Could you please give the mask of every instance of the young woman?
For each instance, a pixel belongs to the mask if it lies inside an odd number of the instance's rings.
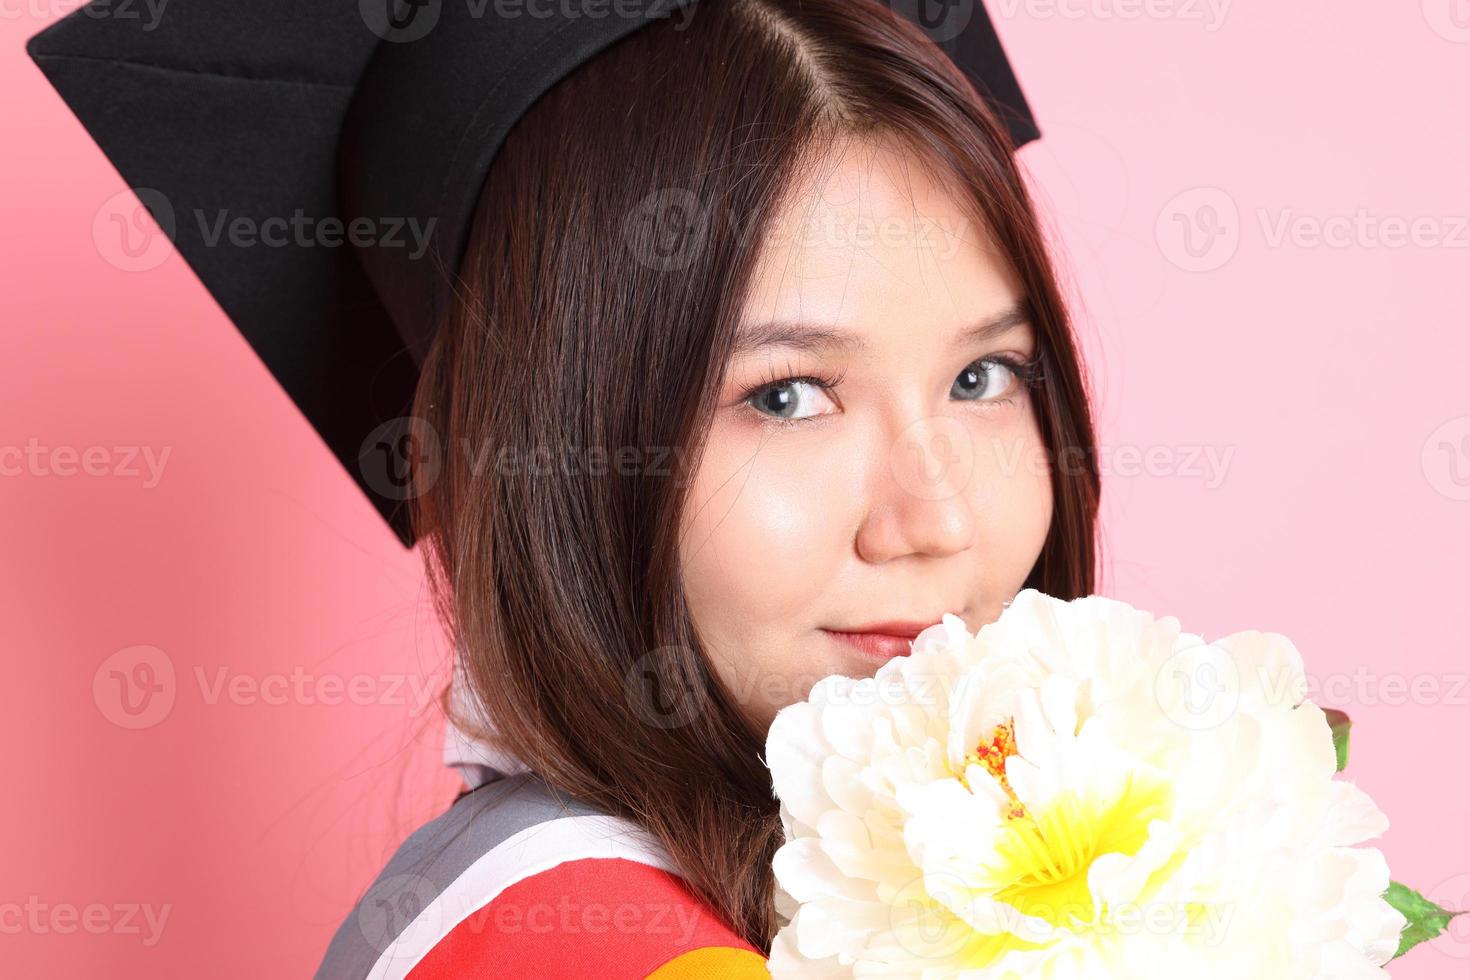
[[[458,649],[457,746],[474,786],[406,843],[337,932],[319,976],[761,976],[778,920],[769,862],[782,834],[761,747],[769,720],[827,673],[867,674],[948,611],[978,630],[1024,586],[1069,599],[1092,592],[1098,484],[1085,388],[1068,321],[1007,131],[967,80],[918,28],[874,0],[733,0],[707,3],[689,21],[652,23],[588,61],[539,100],[509,134],[485,182],[456,301],[425,362],[414,413],[449,447],[435,482],[415,503],[437,608]]]

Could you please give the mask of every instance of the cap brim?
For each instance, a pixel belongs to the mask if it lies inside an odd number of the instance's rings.
[[[251,0],[247,3],[177,5],[148,32],[136,22],[88,15],[85,7],[29,39],[26,50],[200,279],[328,446],[407,546],[413,542],[403,501],[372,486],[359,458],[374,427],[405,414],[417,380],[417,368],[349,247],[329,246],[338,209],[336,194],[336,141],[352,90],[377,40],[362,24],[354,5],[302,3],[291,0]],[[299,214],[304,220],[300,231],[281,225]]]

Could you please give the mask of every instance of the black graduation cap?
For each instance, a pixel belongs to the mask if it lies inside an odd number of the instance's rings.
[[[418,371],[466,244],[475,207],[493,156],[516,120],[564,75],[617,40],[656,19],[687,15],[696,0],[650,0],[618,4],[618,16],[577,16],[563,4],[542,3],[537,16],[497,17],[496,0],[172,0],[152,22],[125,13],[113,0],[95,0],[29,39],[27,51],[286,391],[407,546],[415,540],[404,504],[410,486],[396,465]],[[930,18],[930,0],[891,0],[892,6],[925,28],[988,97],[1019,148],[1040,134],[983,6],[938,2],[942,18]]]

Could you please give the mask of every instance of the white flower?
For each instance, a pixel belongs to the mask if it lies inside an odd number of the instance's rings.
[[[1161,977],[1293,980],[1384,978],[1405,920],[1380,897],[1390,880],[1380,851],[1357,845],[1387,829],[1387,820],[1365,793],[1335,775],[1335,755],[1325,714],[1303,698],[1305,679],[1299,652],[1279,633],[1244,632],[1207,644],[1177,623],[1095,595],[1067,603],[1027,589],[975,637],[955,615],[919,635],[910,656],[892,659],[871,678],[826,677],[804,701],[779,712],[766,746],[787,838],[775,857],[779,909],[789,918],[775,939],[769,966],[775,977],[954,977],[1128,980]]]

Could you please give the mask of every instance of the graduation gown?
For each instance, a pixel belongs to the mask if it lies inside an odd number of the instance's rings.
[[[558,796],[533,773],[522,772],[484,784],[461,795],[444,814],[422,826],[404,842],[337,930],[315,975],[321,980],[381,980],[486,977],[729,980],[769,977],[763,957],[712,913],[688,890],[659,844],[636,825]]]

